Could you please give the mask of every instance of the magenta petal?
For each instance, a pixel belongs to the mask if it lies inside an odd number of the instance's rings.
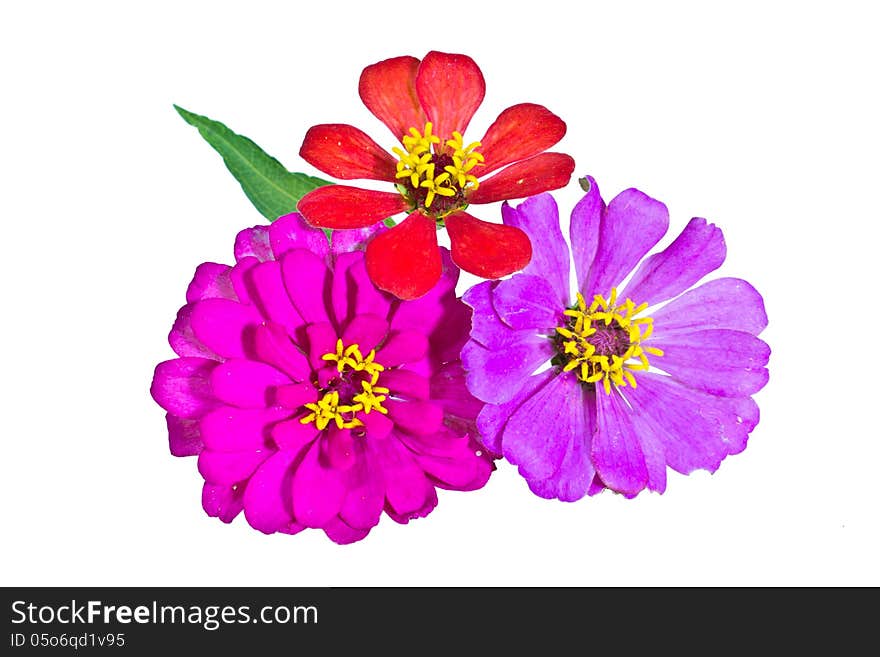
[[[687,474],[697,469],[715,470],[727,454],[740,452],[745,446],[749,433],[758,422],[758,408],[751,399],[722,398],[702,393],[678,384],[669,377],[646,372],[638,374],[638,388],[627,387],[622,390],[632,406],[653,425],[654,433],[663,444],[667,463],[676,471]]]
[[[289,296],[299,314],[307,323],[328,322],[329,318],[326,305],[324,301],[326,292],[330,291],[330,273],[323,259],[309,251],[302,249],[296,249],[286,252],[282,260],[282,275]]]
[[[280,217],[268,227],[269,241],[275,259],[280,261],[285,253],[293,249],[301,248],[309,251],[323,259],[330,253],[329,239],[323,230],[308,225],[299,213],[291,213]]]
[[[388,388],[391,392],[392,396],[402,397],[410,399],[423,400],[430,398],[430,384],[428,379],[407,369],[392,369],[384,371],[381,375],[381,385]]]
[[[294,381],[305,381],[309,379],[312,369],[307,358],[291,340],[285,329],[279,325],[271,323],[267,323],[256,328],[254,332],[254,351],[259,360],[270,365],[286,374]]]
[[[385,491],[381,470],[371,462],[375,458],[368,450],[361,450],[358,454],[356,461],[346,473],[345,482],[347,493],[339,513],[340,518],[349,526],[361,529],[368,529],[376,525],[379,521],[384,503]]]
[[[601,390],[595,395],[597,411],[597,428],[593,435],[591,450],[591,456],[595,469],[606,486],[620,493],[634,495],[644,489],[648,482],[648,472],[641,446],[630,416],[630,412],[615,388],[610,395]]]
[[[322,453],[322,462],[337,470],[345,470],[353,466],[356,458],[354,440],[350,429],[340,429],[331,424],[323,434],[321,443]]]
[[[214,485],[206,482],[203,486],[202,495],[202,505],[207,515],[218,518],[225,523],[230,523],[241,512],[243,505],[243,487],[235,484],[229,485]]]
[[[497,455],[502,455],[502,438],[504,429],[509,418],[522,404],[557,375],[556,371],[552,368],[538,374],[526,378],[518,392],[508,401],[501,404],[486,404],[478,415],[476,423],[482,443],[492,452]]]
[[[222,406],[207,414],[200,421],[200,431],[206,448],[219,452],[233,452],[265,449],[269,437],[269,429],[272,424],[289,416],[289,410],[280,408],[258,409],[242,409],[230,406]]]
[[[191,323],[194,334],[204,345],[216,353],[227,358],[242,358],[246,356],[247,331],[252,329],[262,322],[262,318],[254,307],[224,299],[208,299],[195,303],[191,318]]]
[[[387,415],[377,412],[362,415],[361,419],[364,424],[365,438],[368,440],[381,440],[387,437],[394,427],[394,423]]]
[[[334,542],[341,545],[347,545],[363,539],[368,535],[370,529],[358,529],[350,526],[337,517],[330,519],[322,528],[328,538]]]
[[[654,340],[676,331],[700,329],[729,329],[743,331],[757,335],[767,326],[767,318],[762,297],[748,281],[735,278],[723,278],[708,282],[689,291],[652,313],[654,320]]]
[[[342,336],[343,342],[346,346],[357,344],[363,356],[367,356],[371,350],[375,349],[386,336],[388,329],[388,322],[380,316],[365,314],[355,316],[347,325]]]
[[[519,473],[527,479],[546,479],[558,471],[565,457],[567,449],[573,437],[581,437],[586,442],[589,438],[586,434],[584,391],[578,379],[570,374],[562,374],[554,378],[524,402],[510,417],[505,427],[502,442],[504,456],[513,464],[519,466]]]
[[[334,328],[327,322],[309,325],[306,330],[309,349],[308,353],[310,362],[315,371],[328,365],[327,361],[323,360],[323,355],[336,352],[337,334]]]
[[[207,449],[199,455],[198,462],[199,471],[206,481],[213,484],[230,485],[246,480],[254,471],[272,452],[266,449],[241,452],[217,452]]]
[[[295,335],[297,329],[303,324],[303,320],[292,304],[286,290],[282,275],[281,265],[277,262],[272,261],[256,265],[249,272],[247,276],[252,300],[259,309],[264,317],[284,327],[289,335]]]
[[[319,528],[329,523],[339,511],[346,492],[340,471],[322,466],[319,461],[320,443],[315,441],[294,473],[292,485],[293,509],[296,521],[308,527]]]
[[[765,342],[747,332],[721,329],[710,329],[701,331],[675,333],[658,340],[652,337],[649,344],[663,350],[663,357],[651,357],[651,364],[667,372],[685,384],[711,394],[732,397],[745,397],[755,393],[767,383],[769,374],[765,366],[769,361],[770,349]]]
[[[186,419],[167,413],[166,420],[169,436],[169,447],[172,455],[180,457],[190,456],[199,454],[204,446],[201,437],[199,426],[199,420],[193,419]]]
[[[236,359],[231,359],[214,369],[211,376],[212,390],[219,400],[225,403],[243,408],[265,408],[273,402],[273,392],[275,387],[291,383],[290,378],[270,365],[255,361]]]
[[[552,341],[539,335],[529,339],[505,345],[503,349],[489,349],[474,341],[469,341],[462,350],[461,357],[462,364],[467,373],[467,385],[472,394],[482,401],[495,404],[503,403],[512,399],[528,376],[534,373],[537,368],[551,359],[555,353]]]
[[[271,430],[271,437],[279,450],[288,451],[299,453],[305,445],[308,445],[318,437],[319,433],[314,423],[302,423],[297,417],[286,421],[282,421],[274,425]]]
[[[392,328],[398,330],[414,329],[429,335],[434,333],[438,326],[445,323],[443,315],[449,299],[455,297],[455,289],[460,273],[458,266],[452,260],[450,252],[446,247],[439,247],[442,268],[440,278],[434,286],[425,294],[417,299],[401,302],[395,310],[392,320]]]
[[[309,383],[295,383],[279,386],[275,391],[274,398],[274,402],[289,409],[298,409],[307,403],[315,401],[319,394],[310,381]]]
[[[618,285],[643,257],[666,233],[669,223],[669,215],[666,205],[633,188],[623,191],[608,204],[601,221],[598,243],[587,286],[580,291],[589,299],[595,294],[607,295],[614,286]]]
[[[289,496],[291,467],[298,455],[294,452],[281,451],[274,454],[263,463],[249,480],[243,498],[245,518],[252,527],[267,534],[273,533],[294,521],[289,506]]]
[[[352,311],[354,315],[372,314],[381,317],[387,317],[391,306],[392,299],[390,295],[379,290],[373,283],[367,273],[364,256],[359,252],[358,257],[348,270],[346,276],[348,283],[348,294],[352,301]]]
[[[387,368],[418,361],[427,353],[429,345],[427,339],[423,333],[413,330],[393,331],[387,340],[377,352],[376,361]]]
[[[404,401],[388,400],[383,404],[389,411],[388,415],[395,425],[405,431],[416,434],[429,434],[436,433],[443,424],[443,409],[437,404],[425,401]]]
[[[426,451],[422,450],[419,439],[411,437],[401,438],[413,452],[417,463],[434,482],[442,487],[457,490],[474,490],[483,486],[488,480],[493,468],[491,460],[487,458],[465,437],[460,437],[447,429],[431,437],[433,449]],[[439,449],[435,448],[438,444],[443,446]]]
[[[399,522],[403,522],[412,517],[420,517],[432,508],[431,501],[435,499],[434,490],[410,452],[393,437],[372,446],[379,459],[380,469],[384,475],[386,500],[395,514],[389,514]]]
[[[461,434],[467,433],[473,437],[477,437],[476,424],[476,419],[485,404],[470,394],[466,386],[466,374],[460,362],[456,360],[445,364],[437,371],[431,379],[430,395],[432,400],[443,408],[445,425]]]
[[[220,357],[200,342],[193,332],[191,324],[191,320],[194,304],[187,304],[178,311],[176,319],[168,337],[169,344],[177,355],[183,357],[195,357],[219,360]]]
[[[653,305],[676,296],[689,288],[703,277],[721,266],[726,256],[726,247],[722,231],[714,225],[701,218],[693,218],[679,236],[664,250],[649,257],[643,261],[622,293],[620,297],[633,299],[637,304],[646,303]]]
[[[234,291],[240,303],[245,304],[253,304],[250,289],[251,284],[250,275],[251,270],[261,263],[259,260],[252,256],[247,256],[238,261],[232,269],[230,273],[230,277]]]
[[[356,292],[349,280],[348,273],[352,266],[357,262],[362,261],[363,257],[362,253],[340,253],[336,259],[331,282],[331,288],[330,303],[333,315],[334,326],[338,328],[345,325],[355,315],[353,307],[356,296]]]
[[[587,176],[589,191],[577,204],[571,213],[570,232],[570,238],[572,250],[572,256],[575,268],[577,286],[579,290],[585,290],[596,253],[599,241],[599,233],[603,215],[606,207],[597,184],[592,177]]]
[[[569,268],[570,264],[568,251],[560,229],[559,215],[556,203],[550,194],[545,193],[525,200],[515,208],[506,203],[502,205],[503,224],[519,228],[527,234],[532,246],[532,256],[528,266],[521,270],[523,274],[543,279],[549,286],[554,301],[553,306],[567,306],[570,298]]]
[[[217,402],[211,390],[210,377],[214,369],[219,365],[218,361],[193,357],[185,357],[159,363],[156,368],[150,392],[156,402],[168,412],[182,418],[198,418],[216,406]]]
[[[566,318],[563,314],[568,302],[560,302],[547,281],[532,275],[519,274],[499,283],[493,292],[492,301],[498,315],[504,323],[516,330],[529,329],[540,329],[544,332],[550,333],[556,326],[561,326]]]
[[[363,228],[344,230],[346,229],[333,230],[331,236],[331,253],[337,256],[355,251],[363,251],[367,243],[380,234],[389,230],[389,227],[380,222]]]
[[[237,301],[238,299],[233,287],[230,275],[232,268],[227,265],[207,262],[200,264],[197,268],[193,279],[186,292],[186,299],[188,303],[210,298],[224,298]]]
[[[256,258],[259,262],[263,262],[273,260],[274,256],[270,243],[269,230],[269,226],[263,225],[241,230],[236,237],[234,247],[234,254],[237,262],[249,257]]]

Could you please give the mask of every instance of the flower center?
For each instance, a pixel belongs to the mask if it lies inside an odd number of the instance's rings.
[[[337,375],[329,380],[321,390],[323,396],[314,403],[307,403],[303,406],[308,412],[300,421],[304,424],[315,423],[318,430],[323,430],[333,421],[339,429],[349,429],[363,426],[364,422],[360,419],[359,414],[367,415],[374,410],[385,415],[389,411],[381,405],[389,393],[389,389],[378,385],[380,374],[385,368],[375,361],[375,350],[371,350],[367,356],[363,358],[358,343],[345,347],[341,339],[337,339],[336,350],[323,355],[322,360],[336,363]]]
[[[475,150],[481,146],[480,142],[473,142],[465,147],[462,135],[456,131],[452,133],[453,138],[446,141],[444,146],[440,146],[441,141],[439,136],[432,134],[433,124],[427,121],[422,132],[413,126],[401,140],[405,151],[395,146],[392,150],[398,157],[396,178],[400,181],[398,187],[404,196],[413,206],[438,219],[467,206],[465,193],[477,189],[479,182],[471,170],[483,164],[485,158]]]
[[[610,394],[611,385],[637,387],[633,371],[645,371],[649,369],[647,354],[663,356],[662,350],[640,344],[651,336],[654,321],[649,317],[635,317],[647,308],[646,302],[638,306],[630,299],[618,305],[617,288],[612,288],[610,296],[607,300],[597,293],[589,307],[581,294],[577,293],[577,304],[563,312],[569,319],[565,326],[557,327],[555,341],[559,352],[552,362],[566,371],[573,371],[584,384],[595,385],[601,381],[606,393]]]

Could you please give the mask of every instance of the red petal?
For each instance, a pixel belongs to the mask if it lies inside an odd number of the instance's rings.
[[[437,234],[435,221],[417,212],[409,215],[407,219],[390,230],[377,236],[367,245],[365,262],[368,274],[376,286],[402,299],[415,299],[427,293],[439,280],[442,270],[442,263],[437,241]]]
[[[307,133],[299,153],[305,160],[326,174],[342,179],[354,179],[363,178],[395,182],[396,161],[393,157],[362,131],[350,125],[340,124],[314,125]]]
[[[478,204],[527,197],[565,186],[569,181],[575,165],[573,158],[563,153],[543,153],[529,159],[516,162],[485,181],[480,181],[479,187],[467,197],[468,202]]]
[[[315,189],[304,196],[298,203],[298,210],[310,225],[321,228],[342,229],[364,228],[407,209],[407,202],[400,194],[375,191],[340,185],[330,185]]]
[[[486,166],[477,168],[476,173],[482,176],[513,162],[533,157],[553,146],[565,135],[566,125],[560,118],[541,105],[524,103],[510,107],[503,111],[490,127],[481,141],[482,147],[478,150],[485,157]]]
[[[420,61],[412,56],[403,56],[383,61],[365,68],[360,76],[359,89],[360,97],[368,109],[394,133],[395,138],[399,140],[413,127],[423,130],[426,119],[415,90],[415,81]]]
[[[464,134],[470,120],[482,101],[485,93],[485,84],[483,76],[477,64],[469,57],[465,55],[443,53],[432,51],[427,54],[419,67],[416,82],[417,93],[428,119],[433,122],[433,133],[441,137],[444,141],[452,136],[453,130]]]
[[[446,217],[446,225],[450,236],[452,260],[462,269],[483,278],[498,278],[522,269],[530,262],[532,253],[531,243],[525,232],[515,227],[481,221],[463,212],[459,212]]]

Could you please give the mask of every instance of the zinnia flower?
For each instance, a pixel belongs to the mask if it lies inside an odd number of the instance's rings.
[[[249,525],[265,533],[295,533],[307,527],[323,529],[332,540],[343,544],[363,538],[378,521],[383,510],[399,523],[428,514],[437,503],[435,487],[469,490],[483,486],[494,466],[474,440],[474,419],[482,404],[467,393],[458,356],[470,325],[470,311],[454,294],[458,271],[444,253],[444,269],[439,284],[418,301],[400,302],[377,290],[366,275],[363,252],[351,250],[382,229],[334,233],[332,248],[322,231],[307,226],[296,213],[267,226],[243,230],[235,241],[235,266],[207,263],[199,266],[168,340],[179,358],[158,364],[150,392],[166,411],[171,453],[178,456],[198,455],[198,470],[204,478],[203,505],[207,513],[229,523],[242,509]]]
[[[468,205],[522,198],[566,185],[575,165],[570,155],[543,152],[564,137],[566,124],[540,104],[518,104],[503,111],[480,141],[469,143],[462,136],[485,95],[484,77],[473,59],[463,55],[429,52],[422,61],[410,56],[392,58],[367,67],[360,76],[359,93],[366,107],[389,128],[402,145],[389,154],[361,130],[346,124],[316,125],[308,131],[299,154],[324,173],[342,179],[372,179],[396,184],[397,192],[381,192],[340,185],[325,186],[308,193],[297,206],[310,225],[334,229],[350,229],[368,226],[404,211],[409,215],[403,222],[367,245],[367,272],[378,287],[408,300],[428,292],[441,274],[441,261],[437,243],[437,228],[448,227],[453,261],[461,268],[482,278],[498,278],[523,268],[529,261],[532,251],[527,237],[518,228],[483,222],[464,212]]]
[[[724,277],[687,290],[723,263],[727,252],[720,228],[694,217],[669,247],[639,262],[667,231],[669,220],[666,206],[635,189],[624,190],[606,206],[594,181],[589,177],[589,192],[576,206],[571,216],[570,233],[578,293],[569,295],[569,253],[561,234],[557,208],[549,194],[529,199],[516,208],[503,206],[504,224],[521,227],[531,238],[535,253],[528,268],[508,280],[477,284],[463,298],[474,310],[473,330],[462,354],[469,390],[487,403],[477,419],[485,446],[514,463],[538,496],[573,501],[608,488],[631,497],[646,489],[664,492],[667,466],[685,475],[696,469],[715,470],[726,456],[743,450],[760,414],[751,396],[767,383],[770,348],[756,336],[768,324],[762,298],[747,281]],[[619,287],[637,265],[638,269],[625,286]]]

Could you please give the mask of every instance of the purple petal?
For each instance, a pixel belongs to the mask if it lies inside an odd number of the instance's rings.
[[[357,315],[348,323],[342,336],[343,341],[346,346],[357,344],[364,358],[383,341],[387,333],[389,326],[388,322],[383,318],[375,315],[365,314]]]
[[[299,314],[306,323],[329,322],[328,312],[325,303],[325,296],[330,290],[330,272],[323,259],[311,252],[303,249],[294,249],[285,253],[281,263],[283,280],[289,296]]]
[[[557,326],[563,325],[563,314],[568,302],[560,302],[547,281],[530,275],[519,274],[499,283],[492,293],[492,302],[497,314],[505,324],[516,330],[531,329],[541,329],[545,332],[549,332]]]
[[[214,369],[219,365],[218,361],[193,357],[185,357],[159,363],[156,368],[150,391],[153,398],[161,407],[173,415],[183,418],[199,418],[216,406],[217,402],[211,390],[210,377]]]
[[[245,490],[243,501],[246,521],[255,529],[267,534],[273,533],[294,521],[289,505],[290,478],[292,473],[292,466],[299,454],[292,452],[282,451],[274,454],[261,465],[250,479]]]
[[[622,390],[633,408],[653,425],[653,432],[663,444],[667,463],[675,470],[687,474],[696,469],[715,470],[727,454],[740,452],[745,446],[749,433],[758,422],[758,408],[751,399],[722,398],[695,391],[677,383],[669,377],[647,372],[638,373],[637,388],[626,387]]]
[[[590,185],[588,193],[577,203],[572,212],[570,226],[570,237],[572,249],[572,255],[575,267],[577,286],[580,291],[586,289],[587,280],[595,257],[599,239],[599,232],[602,218],[606,207],[597,184],[592,177],[587,176]]]
[[[595,423],[595,393],[584,393],[584,429],[582,435],[571,434],[562,462],[554,474],[545,479],[528,479],[529,488],[537,495],[546,499],[558,499],[565,502],[577,501],[585,496],[595,476],[595,471],[590,456],[592,439]]]
[[[493,290],[499,285],[499,281],[486,281],[472,287],[463,294],[462,300],[473,309],[472,326],[470,333],[471,338],[484,346],[498,348],[510,343],[520,341],[525,335],[534,333],[534,331],[521,332],[513,330],[510,326],[502,321],[495,309],[493,297]]]
[[[202,505],[207,515],[219,518],[223,523],[230,523],[241,512],[243,505],[243,487],[239,485],[214,485],[206,482],[203,486],[202,495]]]
[[[242,409],[230,406],[222,406],[205,415],[200,421],[200,432],[206,448],[218,452],[230,452],[249,451],[265,449],[269,439],[269,429],[272,424],[289,416],[289,410],[276,408],[264,409]]]
[[[269,230],[269,226],[261,225],[240,231],[236,237],[234,247],[234,254],[237,262],[249,257],[254,257],[260,262],[273,260],[274,256],[270,245]]]
[[[233,287],[230,275],[232,268],[227,265],[208,262],[200,264],[197,268],[193,279],[186,292],[186,299],[188,303],[210,298],[224,298],[237,301],[238,299]]]
[[[242,452],[217,452],[207,449],[198,456],[198,470],[207,483],[223,485],[232,485],[247,479],[254,471],[273,451],[265,449]]]
[[[209,349],[226,358],[246,358],[247,332],[261,323],[262,319],[254,307],[224,299],[208,299],[195,303],[191,317],[191,324],[194,335]]]
[[[620,296],[624,298],[631,298],[637,304],[646,303],[653,305],[679,295],[705,276],[722,265],[726,256],[726,247],[722,231],[713,224],[709,224],[703,218],[693,218],[678,237],[664,250],[651,256],[644,260]]]
[[[645,461],[645,465],[648,475],[647,488],[652,491],[661,493],[665,492],[667,482],[666,467],[665,445],[654,425],[650,420],[636,413],[630,413],[628,416],[633,424],[634,430],[639,440],[639,444]]]
[[[204,447],[199,428],[199,419],[186,419],[167,413],[166,420],[169,436],[169,447],[172,455],[180,457],[190,456],[199,454]]]
[[[346,472],[345,479],[346,496],[339,513],[341,519],[350,526],[361,529],[369,529],[378,523],[384,503],[385,495],[385,488],[381,469],[372,462],[375,457],[367,450],[361,450],[353,466]]]
[[[602,217],[596,253],[590,272],[588,285],[581,289],[585,297],[590,298],[595,294],[606,295],[628,275],[641,259],[666,233],[670,221],[666,205],[632,188],[622,192],[609,203]]]
[[[212,389],[217,398],[224,403],[243,408],[265,408],[273,402],[274,387],[291,383],[290,378],[270,365],[255,361],[238,359],[231,359],[214,369],[211,376]]]
[[[765,366],[769,361],[770,349],[765,342],[747,332],[722,329],[709,329],[695,332],[680,332],[658,339],[651,338],[649,344],[663,350],[664,356],[651,358],[652,365],[667,372],[686,385],[711,394],[732,397],[746,397],[760,390],[767,382],[769,374]]]
[[[652,313],[654,320],[654,340],[676,331],[702,329],[729,329],[743,331],[757,335],[767,326],[767,318],[762,297],[747,281],[735,278],[723,278],[708,282],[689,291]]]
[[[520,228],[528,235],[532,245],[532,258],[527,267],[522,270],[523,274],[543,279],[549,285],[553,307],[566,306],[570,300],[569,277],[570,264],[568,251],[561,232],[558,209],[555,201],[550,194],[545,193],[527,199],[514,208],[505,202],[502,206],[502,215],[504,224]]]
[[[269,241],[275,259],[280,261],[285,253],[293,249],[301,248],[309,251],[323,259],[330,253],[329,241],[326,234],[321,230],[308,225],[299,213],[292,213],[280,217],[268,227]]]
[[[183,357],[196,357],[220,360],[220,357],[200,342],[193,332],[191,324],[191,320],[194,304],[187,304],[179,310],[174,324],[168,336],[169,344],[177,355]]]
[[[308,451],[293,475],[292,490],[293,510],[296,521],[308,527],[319,528],[329,523],[339,511],[346,493],[340,471],[322,465],[319,461],[320,444],[316,441]]]
[[[607,487],[624,494],[634,495],[644,489],[648,482],[648,472],[641,446],[628,409],[615,388],[610,395],[601,390],[595,395],[597,411],[597,424],[592,443],[591,456],[595,469]]]
[[[584,391],[578,379],[570,374],[561,374],[553,379],[524,402],[510,417],[505,427],[502,442],[504,457],[519,468],[520,474],[527,479],[545,479],[555,474],[561,467],[572,438],[579,438],[585,441],[589,440],[585,415]]]
[[[496,455],[502,455],[502,435],[507,422],[510,417],[523,403],[527,399],[532,396],[558,374],[553,367],[541,373],[526,378],[519,390],[510,400],[501,404],[486,404],[480,412],[477,418],[477,426],[482,444]]]
[[[521,387],[523,383],[538,367],[551,359],[555,353],[552,341],[539,335],[510,344],[501,349],[489,349],[472,340],[467,343],[462,350],[461,357],[462,364],[467,373],[467,386],[473,395],[485,402],[499,404],[511,400]]]
[[[264,317],[284,327],[289,335],[295,335],[298,328],[304,324],[303,320],[292,304],[287,292],[282,276],[282,271],[280,263],[273,261],[257,264],[248,273],[246,278],[252,301],[259,309]]]

